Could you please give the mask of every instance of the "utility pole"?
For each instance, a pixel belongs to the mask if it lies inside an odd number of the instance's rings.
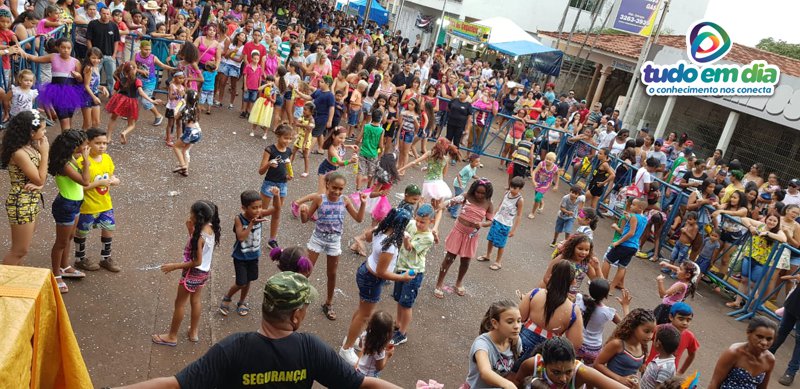
[[[372,2],[376,0],[366,0],[365,11],[363,19],[363,26],[365,26],[366,27],[369,20],[369,16],[371,11],[372,6]]]
[[[585,59],[580,57],[584,47],[585,47],[591,32],[587,32],[577,54],[576,57],[580,59],[581,61],[580,65],[576,71],[573,80],[569,89],[573,89],[578,77],[580,73],[580,70],[593,52],[595,46],[597,42],[598,37],[607,24],[613,10],[613,1],[607,13],[604,21],[602,25],[598,31],[595,35],[591,47]],[[572,73],[573,68],[575,64],[575,60],[570,64],[570,68],[567,72],[568,75]],[[597,13],[595,15],[593,19],[592,26],[593,27],[596,18],[600,11],[602,7],[598,7]]]
[[[652,44],[658,39],[664,21],[668,12],[670,0],[663,0],[664,4],[655,30],[648,36],[646,41],[642,48],[640,55],[633,73],[632,79],[629,85],[620,114],[622,118],[623,123],[628,123],[628,119],[632,119],[629,114],[629,111],[633,106],[632,96],[636,86],[638,86],[639,79],[638,75],[643,64],[649,54]]]
[[[431,46],[432,52],[435,51],[435,47],[442,29],[444,27],[444,23],[445,11],[447,3],[447,0],[444,0],[441,12],[441,18],[440,16],[438,27]]]
[[[399,7],[395,13],[395,18],[392,32],[393,36],[397,29],[398,20],[401,12],[403,8],[405,1],[406,0],[402,0]]]
[[[560,43],[561,35],[563,31],[563,29],[570,6],[570,1],[566,0],[566,4],[560,23],[558,27],[558,33],[555,48],[558,49]]]

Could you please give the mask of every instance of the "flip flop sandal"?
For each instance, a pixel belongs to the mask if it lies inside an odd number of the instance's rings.
[[[71,265],[64,268],[60,268],[62,278],[84,278],[86,274],[76,269],[74,269]],[[73,271],[67,271],[71,269]]]
[[[171,342],[163,340],[160,335],[152,335],[151,339],[154,344],[173,347],[177,346],[177,342]]]
[[[190,342],[194,343],[198,343],[199,341],[199,336],[196,336],[192,337],[190,332],[192,330],[187,331],[187,338]]]
[[[183,168],[185,167],[179,166],[175,168],[171,171],[174,173],[179,173],[186,168]]]
[[[321,307],[327,319],[332,321],[336,320],[336,314],[332,307],[332,305],[328,304],[323,304]]]
[[[246,316],[248,315],[250,310],[249,306],[245,303],[237,303],[237,313],[241,316]]]
[[[444,298],[444,294],[443,290],[437,288],[435,289],[434,290],[434,297],[439,298],[437,299],[442,299]]]
[[[455,290],[456,294],[461,297],[463,297],[466,295],[466,291],[464,287],[456,287]]]
[[[182,170],[178,172],[180,175],[184,177],[188,177],[188,168],[183,168]]]
[[[58,277],[55,277],[57,281],[57,286],[61,294],[69,293],[69,289],[66,283],[63,281],[61,276],[56,276]]]
[[[230,298],[224,297],[222,300],[222,302],[219,307],[219,312],[224,316],[228,316],[230,309],[229,304],[232,300]]]
[[[494,263],[489,266],[489,268],[492,270],[498,270],[502,269],[502,266],[496,263]]]
[[[293,202],[291,204],[291,211],[292,215],[296,218],[299,218],[299,206],[297,203]]]
[[[490,260],[488,257],[484,256],[480,256],[476,258],[476,261],[481,262],[486,262]]]

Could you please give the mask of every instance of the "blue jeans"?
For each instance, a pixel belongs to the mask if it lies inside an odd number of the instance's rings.
[[[776,339],[770,348],[770,351],[774,354],[780,346],[781,346],[793,329],[798,333],[800,333],[800,318],[799,318],[786,310],[784,310],[784,314],[781,320]],[[793,349],[791,358],[786,369],[786,374],[794,376],[800,368],[800,342],[796,342]]]
[[[461,204],[455,204],[447,208],[452,218],[457,218],[461,207]],[[463,192],[463,188],[459,187],[455,186],[457,187],[454,187],[454,197],[457,196],[461,195]]]
[[[113,75],[115,71],[117,66],[116,61],[113,57],[114,56],[104,55],[102,59],[101,66],[101,70],[103,78],[101,84],[106,86],[110,94],[113,94],[113,90],[114,82]]]

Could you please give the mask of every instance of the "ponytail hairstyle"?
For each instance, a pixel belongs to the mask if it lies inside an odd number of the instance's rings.
[[[299,246],[294,246],[283,249],[279,247],[272,248],[269,254],[272,261],[277,263],[278,269],[282,271],[290,271],[301,274],[307,277],[310,275],[313,270],[313,264],[307,256],[307,253],[305,249]]]
[[[695,294],[697,281],[701,273],[699,266],[695,262],[689,261],[684,261],[680,266],[683,271],[689,275],[689,283],[685,294],[693,298]]]
[[[439,137],[436,141],[431,151],[430,158],[438,161],[442,160],[447,153],[451,144],[450,140],[444,137]]]
[[[573,363],[576,359],[574,346],[572,344],[565,336],[555,336],[539,344],[532,353],[532,355],[540,354],[542,356],[543,364],[548,365],[561,362],[568,362]]]
[[[475,194],[478,187],[483,186],[485,189],[485,196],[487,201],[491,201],[491,199],[493,192],[493,186],[489,179],[483,177],[473,181],[470,187],[467,191],[465,197],[466,198],[471,201],[475,199]]]
[[[551,276],[546,287],[547,292],[545,304],[545,325],[546,327],[558,307],[559,307],[567,300],[570,289],[575,277],[575,272],[570,262],[566,260],[561,260],[552,267]]]
[[[399,174],[396,165],[396,158],[394,153],[387,153],[380,157],[377,173],[375,175],[376,180],[380,183],[383,184],[391,183],[392,184],[396,183],[399,179]]]
[[[393,208],[389,212],[373,231],[373,237],[392,228],[391,234],[386,236],[381,243],[381,250],[386,252],[392,245],[398,248],[402,246],[406,226],[411,219],[411,215],[409,211],[402,209]]]
[[[346,130],[341,126],[336,126],[331,132],[325,140],[322,147],[326,150],[332,146],[334,138],[339,135],[346,132]]]
[[[375,74],[373,80],[373,82],[368,90],[366,94],[367,97],[374,97],[378,90],[381,83],[382,78],[380,74]]]
[[[220,242],[220,223],[217,206],[212,202],[204,200],[201,200],[196,202],[192,205],[190,210],[195,219],[194,228],[190,242],[191,252],[191,258],[195,258],[197,254],[199,237],[200,238],[204,225],[211,224],[213,230],[215,235],[215,246],[218,246]]]
[[[76,148],[82,144],[87,140],[86,133],[80,130],[71,129],[63,132],[56,137],[49,150],[48,171],[52,176],[63,175],[65,166],[72,158]]]
[[[589,226],[592,231],[596,230],[598,222],[598,217],[596,212],[594,208],[588,207],[586,207],[582,209],[582,210],[584,218],[588,220],[589,222]]]
[[[599,278],[590,282],[589,287],[589,297],[584,296],[584,301],[585,309],[583,312],[583,317],[584,323],[588,323],[592,315],[600,303],[608,297],[610,287],[609,282],[605,279]]]
[[[116,69],[114,76],[119,82],[120,90],[126,89],[136,82],[135,65],[134,61],[127,61],[121,66]]]
[[[501,315],[505,312],[511,309],[519,309],[517,304],[509,300],[502,300],[493,303],[486,312],[480,324],[479,334],[484,334],[494,329],[493,321],[498,322],[501,320]],[[517,349],[516,340],[511,337],[511,348],[513,355],[513,359],[515,360],[519,357]]]
[[[285,80],[285,76],[287,72],[286,68],[283,66],[279,66],[277,69],[278,83],[278,88],[281,92],[285,92],[287,89],[287,85]]]

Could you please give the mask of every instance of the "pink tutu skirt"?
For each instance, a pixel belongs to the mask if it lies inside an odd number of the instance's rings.
[[[386,196],[380,196],[378,197],[368,197],[365,211],[376,221],[382,221],[388,214],[392,207]],[[359,192],[355,192],[350,195],[350,198],[355,208],[358,209],[361,202],[359,194],[364,193],[368,195],[372,192],[372,188],[368,188]]]
[[[452,192],[447,184],[443,180],[439,179],[440,180],[424,180],[422,188],[422,197],[428,200],[432,199],[439,200],[447,199],[452,197]]]
[[[478,241],[478,231],[480,230],[468,227],[461,223],[456,221],[453,228],[446,238],[445,241],[445,248],[448,253],[454,254],[458,257],[469,258],[474,258],[476,253]]]

